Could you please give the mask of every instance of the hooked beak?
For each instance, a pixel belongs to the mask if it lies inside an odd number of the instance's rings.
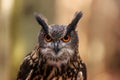
[[[54,44],[54,48],[56,55],[60,49],[59,48],[58,42],[55,42]]]

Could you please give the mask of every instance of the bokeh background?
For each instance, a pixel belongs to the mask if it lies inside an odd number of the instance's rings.
[[[33,16],[34,12],[37,12],[43,14],[48,19],[48,23],[51,24],[55,23],[58,24],[62,24],[66,25],[72,20],[73,16],[76,11],[81,11],[83,12],[83,16],[81,20],[78,25],[77,30],[79,34],[80,43],[79,46],[79,51],[82,58],[87,65],[88,73],[88,80],[120,80],[120,0],[0,0],[0,80],[15,80],[19,66],[23,60],[23,57],[32,50],[33,50],[35,46],[37,43],[37,37],[41,27],[38,24]]]

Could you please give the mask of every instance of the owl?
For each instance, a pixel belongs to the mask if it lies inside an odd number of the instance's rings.
[[[85,63],[82,60],[78,51],[78,43],[79,45],[78,35],[76,30],[77,24],[81,18],[82,17],[82,13],[81,11],[75,13],[75,16],[71,22],[67,25],[66,26],[62,25],[52,24],[53,25],[48,25],[44,18],[44,17],[39,14],[35,14],[35,17],[37,21],[41,26],[42,28],[40,31],[38,38],[38,43],[34,49],[34,50],[29,53],[24,59],[23,62],[20,67],[19,72],[18,70],[17,80],[87,80],[87,72]]]

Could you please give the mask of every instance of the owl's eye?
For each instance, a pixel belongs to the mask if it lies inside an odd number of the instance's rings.
[[[66,36],[62,38],[62,41],[67,42],[69,42],[71,38],[70,35],[66,35]]]
[[[51,42],[52,40],[50,36],[46,34],[44,37],[44,38],[47,42]]]

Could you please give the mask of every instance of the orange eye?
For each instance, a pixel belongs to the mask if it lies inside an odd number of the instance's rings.
[[[62,41],[67,42],[69,42],[71,38],[70,35],[66,35],[63,39],[62,37]]]
[[[51,42],[52,40],[50,36],[49,35],[45,35],[44,38],[47,42]]]

